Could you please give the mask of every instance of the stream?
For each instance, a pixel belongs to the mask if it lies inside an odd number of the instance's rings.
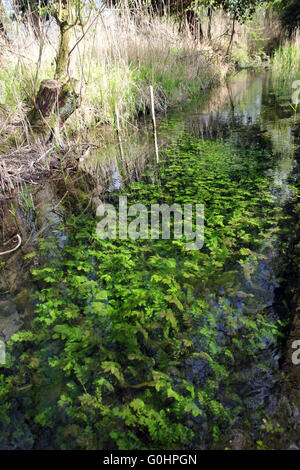
[[[283,371],[285,347],[291,316],[280,290],[286,267],[286,251],[293,237],[289,207],[297,194],[299,144],[294,131],[299,128],[300,118],[289,106],[290,97],[280,94],[274,89],[271,72],[242,71],[221,87],[201,98],[158,118],[158,141],[160,161],[156,164],[151,123],[148,119],[123,136],[108,138],[99,149],[91,148],[80,164],[80,171],[74,175],[63,175],[40,185],[24,187],[19,197],[1,202],[1,245],[19,232],[23,241],[21,249],[0,259],[0,337],[11,349],[6,371],[27,378],[17,383],[21,390],[30,387],[36,370],[36,393],[13,398],[12,413],[15,420],[0,426],[0,447],[17,449],[98,448],[114,445],[118,448],[168,448],[207,449],[221,448],[246,449],[300,449],[298,404],[290,398],[288,381]],[[128,196],[128,203],[202,203],[205,210],[204,247],[197,252],[186,252],[182,240],[97,241],[95,233],[96,209],[103,200],[118,206],[120,194]],[[110,397],[116,408],[110,425],[103,422],[100,435],[111,433],[111,441],[90,436],[76,440],[85,419],[71,413],[71,401],[80,394],[78,386],[95,396],[95,378],[102,381],[92,359],[104,362],[103,409],[108,412]],[[21,361],[25,369],[14,369],[22,350],[9,345],[14,333],[32,330],[43,331],[44,336],[36,334],[35,346],[29,345],[36,366],[25,357]],[[92,344],[78,333],[75,338],[62,328],[64,323],[75,327],[94,335]],[[149,416],[163,428],[169,422],[173,435],[159,436],[148,423]],[[144,419],[124,417],[126,404]],[[157,416],[141,410],[153,405]],[[92,353],[101,337],[101,352]],[[87,348],[88,360],[78,351]],[[77,358],[72,364],[72,346]],[[96,426],[91,410],[91,427]],[[68,418],[61,415],[62,406]],[[152,331],[151,322],[158,325]]]

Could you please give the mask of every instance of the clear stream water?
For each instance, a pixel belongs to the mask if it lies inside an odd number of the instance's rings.
[[[148,163],[155,160],[150,123],[146,123],[132,131],[130,136],[114,141],[108,141],[98,150],[90,149],[89,154],[81,164],[81,173],[38,186],[29,188],[29,192],[15,199],[1,203],[2,231],[3,242],[17,232],[22,234],[23,250],[5,258],[5,264],[0,265],[0,338],[6,341],[18,330],[30,327],[30,322],[34,316],[34,302],[30,296],[37,288],[30,273],[33,262],[30,256],[24,260],[24,255],[34,252],[40,239],[46,240],[54,237],[62,251],[70,236],[64,228],[64,221],[72,214],[79,214],[86,210],[92,213],[99,200],[111,200],[125,187],[132,182],[140,180]],[[190,103],[185,107],[174,110],[159,118],[158,139],[160,149],[168,148],[176,139],[178,135],[188,135],[197,141],[215,141],[234,149],[244,148],[256,150],[267,149],[276,157],[276,164],[266,170],[266,176],[270,183],[270,197],[283,211],[282,219],[295,193],[295,184],[298,168],[295,156],[298,149],[294,131],[299,127],[299,115],[295,115],[289,105],[290,97],[280,95],[273,89],[271,73],[245,71],[234,76],[228,84],[207,94],[201,101]],[[261,417],[256,414],[261,409],[264,417],[284,427],[289,416],[277,420],[279,407],[284,406],[281,367],[284,344],[280,339],[275,345],[273,341],[251,361],[240,359],[231,371],[231,393],[237,392],[242,398],[242,406],[230,435],[222,440],[220,446],[239,448],[256,445],[253,439],[271,440],[271,446],[288,448],[299,445],[299,436],[294,435],[295,419],[294,415],[285,430],[285,439],[274,429],[261,429]],[[244,265],[236,264],[234,286],[231,293],[218,285],[209,299],[210,309],[219,320],[228,308],[253,314],[262,314],[273,323],[284,315],[284,307],[278,304],[277,292],[280,282],[285,257],[278,234],[273,230],[269,238],[265,239],[258,258]],[[196,386],[201,386],[207,374],[202,359],[188,358],[185,363],[186,377]],[[198,448],[211,448],[210,436],[199,439],[195,438],[194,445]],[[235,400],[219,391],[221,401],[229,407],[236,408]],[[202,418],[195,417],[191,426],[195,429],[205,429]],[[218,332],[221,345],[223,335],[221,327]],[[44,258],[42,267],[47,265],[48,260]],[[245,419],[249,425],[245,429]]]

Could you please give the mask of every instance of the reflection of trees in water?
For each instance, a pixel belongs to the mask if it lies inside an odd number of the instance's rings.
[[[238,146],[250,146],[254,148],[270,148],[274,153],[292,157],[294,148],[294,142],[292,130],[294,124],[291,120],[291,110],[288,106],[284,106],[284,100],[272,91],[272,85],[270,74],[261,73],[254,75],[248,72],[246,76],[242,74],[225,87],[219,88],[219,95],[215,92],[211,103],[206,106],[207,111],[188,115],[186,121],[186,128],[198,138],[231,139]]]
[[[133,137],[121,142],[114,142],[106,144],[103,148],[92,150],[88,158],[81,164],[82,177],[89,191],[98,196],[103,196],[105,193],[120,189],[124,183],[128,183],[140,179],[145,168],[146,162],[150,159],[154,149],[152,143],[149,142],[149,139],[141,139],[136,141]]]
[[[2,257],[1,261],[5,261],[5,265],[0,267],[0,338],[7,340],[17,331],[22,328],[29,328],[30,322],[34,314],[34,306],[31,296],[33,292],[33,286],[29,268],[39,262],[38,256],[32,256],[37,248],[39,240],[44,237],[55,236],[59,244],[65,235],[63,231],[57,231],[58,225],[63,219],[64,212],[60,203],[66,189],[56,182],[55,184],[47,183],[43,189],[33,190],[28,188],[32,194],[33,208],[26,205],[24,200],[20,197],[8,200],[2,200],[0,204],[0,251],[4,251],[6,247],[11,247],[16,234],[20,234],[22,243],[19,249]],[[29,260],[25,260],[24,255],[31,255]]]
[[[243,114],[238,114],[219,112],[217,111],[211,114],[204,114],[202,113],[194,116],[187,121],[187,130],[200,139],[208,138],[213,139],[226,139],[231,138],[233,142],[238,146],[260,148],[268,146],[268,141],[262,131],[260,124],[256,123],[253,123],[251,117],[248,117],[246,124],[245,122]]]

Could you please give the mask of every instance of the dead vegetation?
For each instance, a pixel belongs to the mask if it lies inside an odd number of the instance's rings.
[[[45,178],[60,179],[63,173],[65,175],[77,170],[79,161],[78,151],[75,146],[66,147],[68,146],[61,147],[50,143],[48,144],[29,144],[17,149],[6,155],[0,155],[0,199],[11,197],[16,191],[20,191],[24,183],[31,185],[40,185]],[[84,153],[88,146],[83,144],[80,151]]]

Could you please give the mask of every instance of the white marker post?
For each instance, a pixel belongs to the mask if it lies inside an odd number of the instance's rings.
[[[155,148],[156,156],[156,160],[158,164],[159,162],[159,156],[157,139],[156,122],[155,113],[154,100],[154,96],[153,87],[151,84],[150,88],[151,104],[151,111],[153,124],[154,136]]]
[[[5,345],[4,341],[1,341],[0,339],[0,365],[4,365],[6,362],[6,354]]]

